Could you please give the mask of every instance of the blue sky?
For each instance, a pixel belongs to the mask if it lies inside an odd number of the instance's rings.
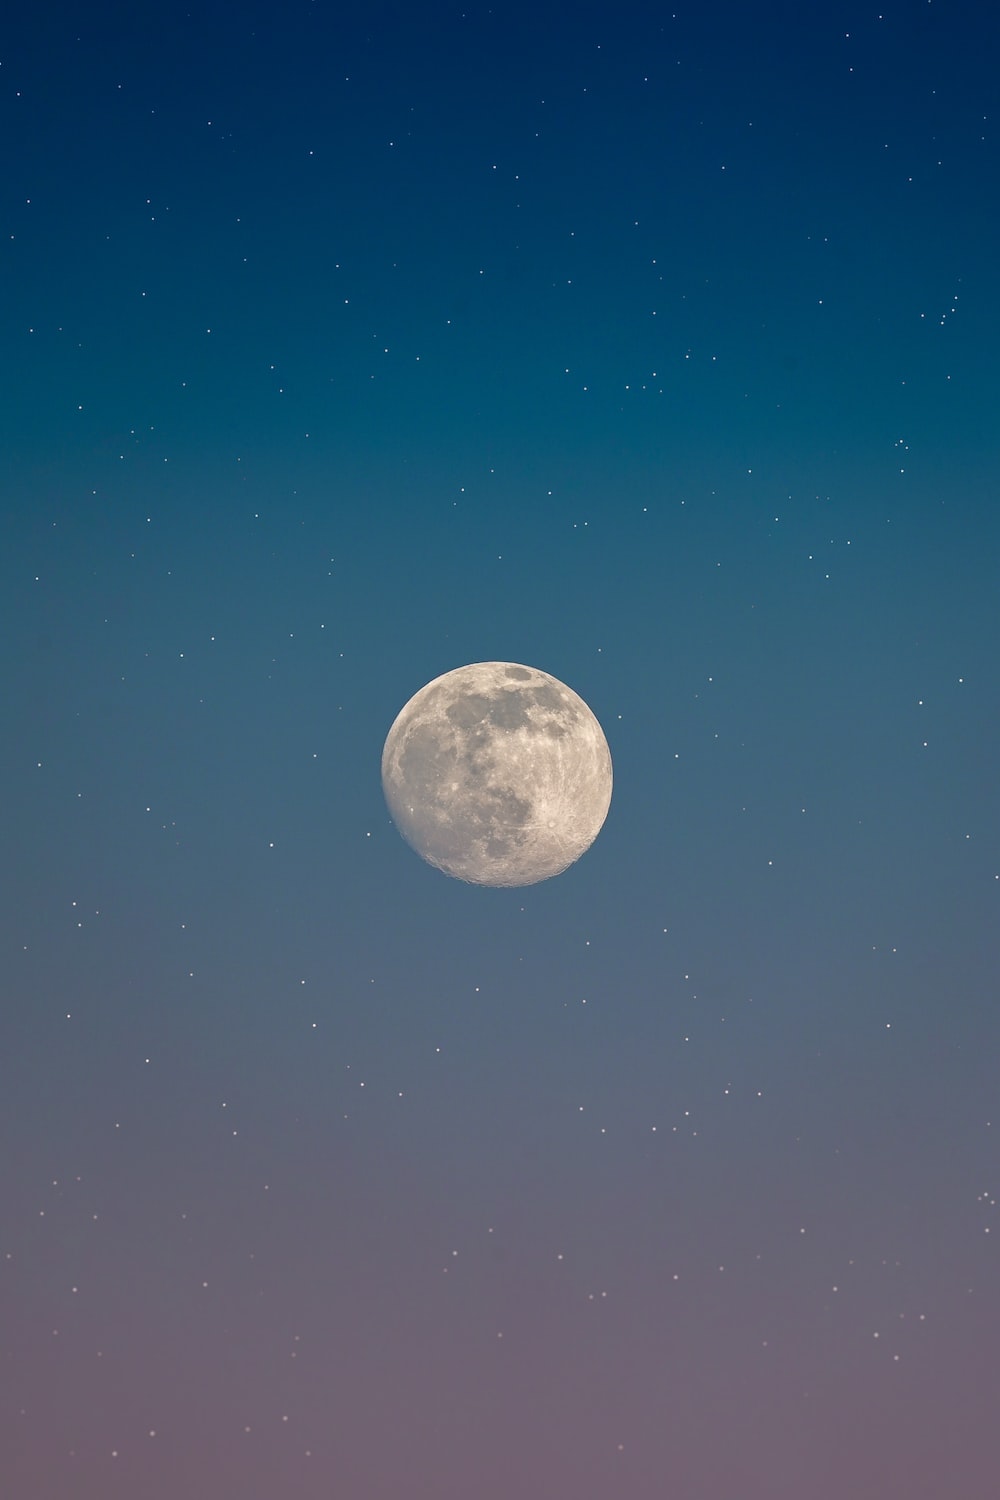
[[[6,888],[0,1018],[5,1409],[1,1421],[12,1495],[453,1497],[927,1497],[983,1493],[992,1468],[991,1337],[996,1308],[997,557],[995,20],[968,3],[803,9],[776,5],[334,7],[296,2],[286,8],[55,6],[14,18],[0,56],[4,401],[0,404]],[[520,891],[471,889],[422,864],[392,828],[378,782],[382,741],[403,703],[440,672],[494,658],[538,665],[578,691],[602,721],[616,769],[611,813],[594,847],[561,877]]]

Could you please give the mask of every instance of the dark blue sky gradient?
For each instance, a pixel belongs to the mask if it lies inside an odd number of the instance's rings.
[[[987,1500],[995,1480],[997,1270],[1000,510],[996,17],[972,4],[332,5],[23,6],[0,35],[0,569],[4,895],[0,925],[0,1487],[10,1500],[329,1500],[665,1500]],[[490,658],[531,663],[569,683],[601,719],[616,767],[613,807],[594,848],[560,878],[518,891],[469,888],[420,863],[389,822],[378,779],[383,738],[405,700],[440,672]]]

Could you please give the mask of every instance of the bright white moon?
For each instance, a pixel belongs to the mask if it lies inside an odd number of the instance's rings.
[[[568,687],[544,671],[514,663],[488,662],[460,667],[429,682],[404,707],[390,729],[382,754],[382,782],[390,813],[403,837],[423,859],[457,879],[489,886],[527,886],[560,873],[581,856],[595,839],[609,810],[612,788],[611,756],[602,728],[586,703]]]

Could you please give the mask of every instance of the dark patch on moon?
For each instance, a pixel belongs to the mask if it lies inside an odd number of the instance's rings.
[[[525,692],[521,689],[507,692],[503,692],[493,701],[489,717],[492,724],[501,729],[511,731],[530,724]]]

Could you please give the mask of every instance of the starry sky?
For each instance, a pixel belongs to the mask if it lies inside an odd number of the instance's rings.
[[[154,7],[54,2],[11,9],[0,37],[0,595],[3,894],[0,938],[0,1473],[8,1500],[385,1500],[873,1500],[989,1497],[995,1480],[1000,909],[1000,525],[997,14],[977,0],[524,4],[222,0]],[[495,658],[542,667],[581,694],[605,728],[616,770],[611,812],[593,848],[559,878],[517,890],[468,887],[421,863],[390,823],[378,771],[387,728],[413,692],[452,667]]]

